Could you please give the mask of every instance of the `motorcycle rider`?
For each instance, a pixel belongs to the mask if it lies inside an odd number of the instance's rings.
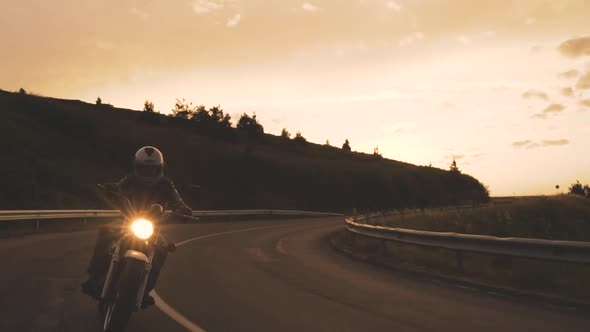
[[[192,216],[192,211],[183,201],[171,180],[163,175],[164,160],[163,155],[156,147],[146,146],[141,148],[136,152],[134,160],[134,172],[128,175],[118,182],[105,185],[109,190],[120,193],[128,197],[135,211],[146,211],[154,204],[160,204],[167,210],[171,210],[181,215]],[[111,258],[109,250],[120,237],[122,224],[119,222],[112,225],[104,226],[100,228],[93,255],[88,268],[88,280],[82,284],[82,292],[96,299],[100,297],[101,289],[108,270]],[[160,236],[160,242],[156,249],[142,307],[147,307],[155,302],[149,293],[154,287],[167,255],[166,241]]]

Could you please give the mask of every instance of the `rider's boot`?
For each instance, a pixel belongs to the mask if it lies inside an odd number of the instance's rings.
[[[100,298],[101,288],[101,284],[99,278],[95,275],[89,274],[88,279],[84,282],[81,284],[82,292],[87,295],[92,297],[93,298],[98,300]]]
[[[143,309],[147,308],[155,304],[155,300],[151,295],[147,294],[145,294],[143,298],[143,299],[141,307]]]

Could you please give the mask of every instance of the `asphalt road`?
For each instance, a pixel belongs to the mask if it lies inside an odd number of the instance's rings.
[[[172,226],[166,232],[168,238],[182,244],[175,253],[170,255],[157,287],[157,293],[175,313],[184,316],[196,332],[198,327],[206,331],[564,331],[590,331],[590,313],[484,293],[422,278],[418,279],[350,259],[332,250],[325,240],[325,235],[343,226],[341,218],[307,219],[222,222]],[[94,242],[95,232],[85,232],[39,235],[0,240],[0,258],[3,263],[0,280],[0,331],[97,331],[95,302],[80,293],[79,288]],[[154,307],[135,314],[128,331],[188,331],[182,325],[158,308]]]

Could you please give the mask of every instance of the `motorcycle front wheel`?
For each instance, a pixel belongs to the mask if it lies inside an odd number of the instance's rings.
[[[99,308],[102,318],[102,332],[123,332],[125,329],[133,312],[137,311],[137,300],[139,289],[144,277],[145,271],[145,263],[134,259],[128,259],[122,264],[120,277],[117,282],[115,295],[110,299],[105,299],[99,304]]]

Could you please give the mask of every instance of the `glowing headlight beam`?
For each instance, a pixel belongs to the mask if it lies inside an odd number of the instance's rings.
[[[148,239],[153,233],[153,223],[148,220],[142,218],[134,220],[131,224],[131,229],[136,236],[141,239]]]

